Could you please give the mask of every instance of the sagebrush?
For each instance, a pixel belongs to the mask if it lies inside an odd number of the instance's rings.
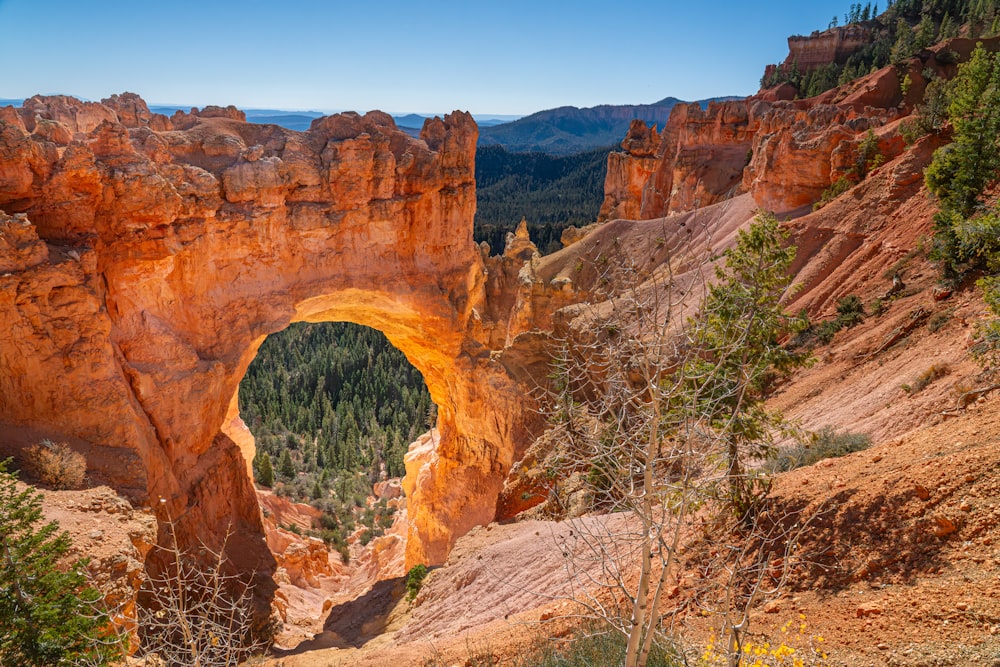
[[[73,450],[65,443],[55,443],[50,440],[44,440],[25,449],[21,455],[27,472],[44,485],[58,490],[83,488],[86,472],[86,460],[83,455]]]

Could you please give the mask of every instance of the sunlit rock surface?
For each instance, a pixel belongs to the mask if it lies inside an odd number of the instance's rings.
[[[161,521],[174,520],[181,542],[218,544],[230,529],[229,547],[241,566],[267,575],[274,570],[248,469],[254,442],[237,414],[236,391],[263,338],[295,321],[345,320],[381,329],[423,374],[439,413],[435,441],[408,461],[409,514],[408,563],[442,563],[456,537],[494,517],[497,496],[515,455],[530,441],[527,425],[534,418],[503,359],[488,343],[507,340],[506,305],[486,304],[487,274],[479,249],[473,244],[475,122],[464,112],[426,122],[419,140],[406,136],[385,113],[345,114],[316,120],[307,133],[246,123],[238,109],[213,107],[167,117],[152,114],[139,97],[126,93],[97,104],[61,97],[33,97],[20,109],[0,109],[0,317],[0,429],[19,429],[115,452],[119,464],[106,472],[107,482],[137,502],[151,505]],[[511,278],[522,268],[508,261]]]

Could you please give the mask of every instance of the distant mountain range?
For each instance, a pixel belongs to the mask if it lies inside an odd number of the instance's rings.
[[[543,152],[552,155],[563,156],[616,145],[623,139],[631,121],[636,118],[663,128],[674,106],[685,102],[672,96],[651,104],[629,105],[603,105],[587,108],[568,106],[540,111],[524,117],[497,115],[474,115],[480,128],[479,146],[501,146],[510,152]],[[251,109],[243,109],[249,122],[263,124],[275,124],[297,131],[308,130],[313,120],[325,114],[317,111],[291,111],[276,109]],[[418,136],[425,120],[432,115],[410,113],[393,116],[397,126],[414,136]],[[156,105],[149,108],[154,112],[169,116],[178,110],[189,111],[190,106]],[[739,99],[731,96],[711,98],[697,101],[703,108],[713,101]],[[12,105],[20,106],[23,100],[14,98],[0,98],[0,106]]]
[[[667,120],[673,107],[685,102],[670,96],[653,104],[641,105],[602,105],[589,108],[580,108],[569,106],[537,112],[509,123],[492,127],[481,127],[479,146],[500,145],[512,152],[540,151],[555,155],[567,155],[618,144],[624,137],[632,120],[637,119],[663,127]],[[725,101],[739,98],[728,96],[696,101],[704,108],[712,101]]]

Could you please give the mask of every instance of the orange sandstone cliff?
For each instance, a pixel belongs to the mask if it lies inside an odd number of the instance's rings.
[[[172,519],[183,543],[218,544],[231,528],[230,549],[239,566],[268,578],[273,569],[248,468],[254,441],[238,416],[237,387],[263,339],[294,321],[348,320],[382,330],[422,373],[438,410],[437,438],[407,456],[408,562],[441,563],[458,535],[492,519],[503,478],[528,437],[532,415],[510,369],[488,344],[507,340],[504,306],[487,304],[487,293],[503,281],[497,274],[488,290],[484,260],[473,242],[475,122],[464,112],[427,121],[418,140],[406,135],[382,112],[318,118],[307,133],[246,123],[237,109],[212,107],[167,117],[152,114],[138,96],[124,93],[97,104],[61,97],[38,97],[0,111],[0,320],[0,433],[8,451],[40,437],[64,440],[86,454],[101,479],[139,504],[151,505],[161,522]],[[506,270],[514,283],[519,265]]]
[[[817,201],[824,190],[853,167],[858,147],[869,129],[877,130],[898,117],[897,110],[868,107],[857,108],[856,104],[807,104],[752,98],[710,104],[706,110],[694,104],[676,106],[662,133],[635,121],[619,152],[611,152],[600,219],[650,219],[707,206],[749,192],[760,207],[785,214]],[[879,141],[883,152],[890,158],[902,150],[902,141],[894,137]]]
[[[876,136],[885,162],[900,154],[904,148],[897,121],[909,114],[922,99],[930,76],[948,79],[956,75],[956,63],[967,59],[977,40],[955,38],[928,48],[898,67],[889,66],[810,99],[794,99],[797,91],[787,83],[742,100],[711,103],[705,110],[695,104],[677,105],[662,131],[634,120],[620,148],[609,155],[604,199],[598,219],[650,219],[697,209],[749,192],[759,207],[781,214],[803,213],[841,176],[850,176],[860,145],[870,129]],[[841,61],[867,37],[863,26],[852,26],[789,40],[790,52],[786,65],[794,61],[813,67]],[[1000,37],[981,40],[989,50],[1000,48]],[[909,76],[906,88],[901,84]]]

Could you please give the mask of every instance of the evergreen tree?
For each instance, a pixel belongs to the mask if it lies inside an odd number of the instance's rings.
[[[918,25],[915,41],[916,51],[924,49],[934,43],[936,33],[934,23],[930,15],[925,13]]]
[[[942,41],[953,38],[958,36],[958,27],[950,15],[946,12],[940,24],[937,37],[937,41]]]
[[[757,478],[750,473],[752,461],[767,458],[771,453],[770,431],[782,422],[779,414],[767,410],[764,404],[767,389],[775,374],[782,374],[806,363],[807,355],[785,348],[777,342],[783,335],[803,330],[805,322],[784,313],[781,300],[791,285],[790,268],[795,256],[795,248],[786,246],[787,234],[773,214],[760,212],[748,229],[739,231],[736,245],[725,252],[725,264],[716,270],[717,282],[711,286],[700,313],[693,322],[693,343],[707,353],[694,357],[680,370],[681,377],[689,377],[703,413],[727,439],[727,474],[732,508],[741,519],[749,518],[756,509],[754,499],[759,497],[759,489],[755,488]]]
[[[286,481],[294,479],[296,475],[296,470],[292,460],[288,449],[282,450],[279,466],[279,473]]]
[[[71,547],[68,533],[59,533],[55,522],[42,525],[41,496],[30,489],[18,492],[15,475],[6,472],[6,462],[0,462],[0,664],[15,667],[112,664],[120,658],[120,643],[114,641],[107,616],[99,611],[100,593],[86,586],[82,572],[85,562],[78,561],[62,572],[57,565]]]
[[[271,488],[274,484],[274,473],[270,457],[267,452],[262,452],[259,459],[257,482],[264,487]]]
[[[893,63],[902,63],[912,56],[918,50],[917,45],[917,41],[909,24],[904,18],[898,18],[896,26],[896,41],[892,48],[891,59]]]
[[[969,61],[961,66],[951,86],[951,101],[947,111],[953,127],[953,142],[937,150],[925,175],[927,186],[940,200],[940,211],[935,217],[935,255],[941,261],[944,277],[955,281],[970,271],[985,271],[995,275],[981,278],[979,284],[992,311],[1000,318],[1000,208],[986,206],[984,191],[996,182],[1000,165],[1000,54],[986,52],[980,43],[972,54]],[[1000,323],[995,321],[985,326],[986,339],[995,347],[1000,344]]]

